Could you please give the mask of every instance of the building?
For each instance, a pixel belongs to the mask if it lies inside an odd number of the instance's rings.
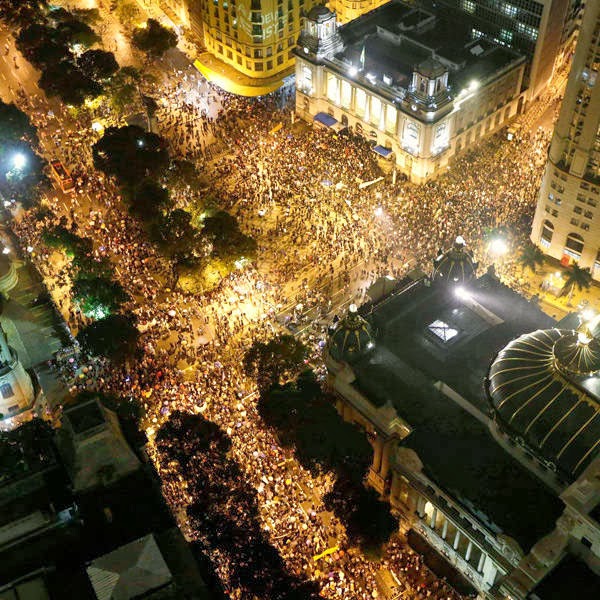
[[[332,0],[327,4],[331,10],[336,13],[337,18],[339,23],[346,23],[355,19],[386,3],[389,0],[360,0],[356,1],[348,0]]]
[[[139,469],[141,464],[125,440],[116,414],[96,399],[89,400],[65,407],[62,418],[62,426],[57,434],[58,447],[75,490],[79,492],[114,482]]]
[[[372,140],[375,151],[394,161],[399,169],[415,182],[423,182],[447,168],[451,158],[489,134],[499,130],[518,113],[525,59],[508,48],[484,39],[472,39],[470,23],[393,1],[339,28],[334,14],[322,5],[308,12],[296,50],[296,112],[307,121],[331,127],[348,127]]]
[[[482,598],[522,600],[539,587],[554,568],[572,554],[595,579],[600,571],[600,372],[600,319],[573,331],[566,323],[557,323],[499,281],[492,272],[476,278],[477,266],[461,238],[453,247],[436,259],[432,276],[414,276],[398,283],[394,291],[351,312],[332,329],[325,352],[329,386],[337,398],[337,407],[342,417],[363,427],[375,448],[368,483],[379,491],[399,517],[401,533],[435,549],[469,581]]]
[[[35,401],[36,396],[31,378],[20,361],[15,349],[9,346],[5,331],[0,324],[0,425],[3,429],[12,428],[30,413]]]
[[[187,0],[190,25],[193,31],[201,37],[208,52],[240,73],[254,79],[266,80],[278,76],[282,79],[293,72],[294,56],[293,52],[300,29],[302,12],[310,10],[316,0],[212,0]]]
[[[533,222],[531,238],[544,252],[566,264],[575,261],[582,267],[589,267],[595,279],[600,279],[600,215],[598,207],[600,203],[600,137],[598,130],[600,123],[600,91],[596,83],[600,66],[600,3],[590,1],[585,8],[574,58],[559,116],[556,123]]]
[[[570,18],[572,14],[570,5],[573,0],[438,0],[442,5],[453,12],[460,11],[471,20],[473,38],[487,37],[515,49],[527,57],[527,67],[524,80],[524,87],[528,88],[528,99],[534,99],[546,88],[553,74],[556,60],[561,52],[563,41],[569,37],[564,34],[565,27],[569,29],[572,25]]]

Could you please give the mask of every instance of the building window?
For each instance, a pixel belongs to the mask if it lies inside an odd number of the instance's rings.
[[[564,253],[579,261],[584,247],[584,242],[583,237],[576,233],[569,233],[567,237]]]
[[[258,71],[262,71],[264,70],[264,66],[262,62],[256,62],[255,65],[255,70]]]
[[[504,3],[503,7],[503,11],[506,15],[510,17],[514,17],[516,16],[518,11],[516,6],[513,5],[509,3]]]
[[[417,154],[419,149],[420,130],[420,126],[415,122],[411,121],[407,121],[404,128],[403,136],[402,141],[404,146],[407,150],[413,154]]]
[[[11,385],[7,383],[0,385],[0,392],[2,395],[3,399],[7,399],[12,397],[13,395],[14,397],[14,392]]]
[[[573,208],[573,212],[577,214],[582,214],[583,210],[580,206],[576,206]]]
[[[469,13],[474,13],[476,9],[476,5],[474,1],[475,0],[462,0],[461,2],[461,6],[463,10]]]
[[[546,219],[543,223],[541,236],[540,241],[541,245],[545,247],[550,247],[553,235],[554,230],[554,226],[552,222]]]

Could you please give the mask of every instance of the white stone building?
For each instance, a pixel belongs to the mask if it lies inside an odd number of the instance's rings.
[[[524,57],[494,42],[473,36],[468,24],[393,0],[383,6],[339,28],[334,13],[322,6],[314,7],[306,17],[296,50],[296,111],[305,121],[339,129],[348,127],[372,141],[375,151],[392,160],[413,181],[421,183],[443,171],[454,156],[476,144],[479,140],[505,126],[518,113],[525,65]]]

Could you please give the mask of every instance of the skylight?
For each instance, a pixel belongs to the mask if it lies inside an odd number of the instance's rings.
[[[440,320],[436,320],[428,326],[428,329],[437,337],[444,342],[448,342],[458,334],[458,330],[451,327],[443,321]]]

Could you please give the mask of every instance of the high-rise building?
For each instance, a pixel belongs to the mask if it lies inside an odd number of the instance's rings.
[[[528,98],[533,99],[545,88],[552,75],[556,59],[560,52],[565,21],[571,0],[439,0],[439,4],[450,8],[454,11],[459,10],[469,15],[474,22],[472,33],[473,37],[487,37],[517,50],[528,58],[528,67],[525,74],[524,85],[529,89]]]
[[[578,42],[560,113],[550,147],[547,165],[540,192],[532,229],[531,239],[548,254],[567,263],[573,261],[590,268],[595,279],[600,279],[600,215],[598,207],[600,201],[600,90],[596,82],[600,68],[600,2],[589,2],[584,11]]]

